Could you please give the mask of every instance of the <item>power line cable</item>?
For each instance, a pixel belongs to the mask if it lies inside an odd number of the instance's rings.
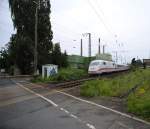
[[[74,30],[63,25],[59,24],[55,22],[54,21],[55,25],[54,23],[52,27],[55,28],[59,28],[60,25],[60,28],[64,30],[66,33],[68,31],[73,33],[77,35],[80,35],[80,33],[76,31],[74,31]]]
[[[68,35],[67,36],[66,32],[60,29],[61,30],[56,31],[55,34],[68,39],[73,40],[74,38],[74,36]]]
[[[91,2],[90,0],[86,0],[88,1],[88,3],[97,16],[100,21],[104,26],[108,32],[114,36],[114,34],[112,32],[105,23],[101,16],[94,6]]]
[[[95,4],[98,8],[98,9],[101,13],[106,20],[106,18],[104,12],[101,7],[98,0],[93,0],[97,3]],[[122,46],[125,44],[122,45],[122,43],[118,43],[118,45]],[[109,23],[109,27],[112,28],[112,27]],[[115,34],[114,34],[115,36],[117,35]],[[108,21],[107,24],[108,26]],[[113,31],[112,30],[112,32],[113,32]]]
[[[104,11],[102,9],[98,1],[99,0],[93,0],[97,3],[96,4],[104,17],[105,17]]]
[[[99,12],[100,11],[104,18],[104,20],[106,20],[107,24],[107,26],[108,24],[110,28],[112,28],[112,27],[108,21],[106,19],[107,19],[103,10],[98,1],[99,0],[94,0],[96,4],[95,4],[98,8]],[[112,30],[113,29],[111,29],[111,30]]]

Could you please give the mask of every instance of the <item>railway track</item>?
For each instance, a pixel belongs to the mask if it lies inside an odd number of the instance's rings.
[[[96,79],[96,77],[88,77],[86,78],[77,80],[65,82],[55,84],[55,87],[67,88],[72,87],[78,86],[87,81]]]
[[[123,74],[129,71],[122,71],[120,72],[105,74],[103,74],[99,76],[89,77],[88,77],[81,79],[77,80],[69,81],[58,83],[52,84],[54,88],[67,88],[79,86],[83,83],[87,81],[99,79],[107,78],[111,78],[115,76],[117,76],[121,74]]]

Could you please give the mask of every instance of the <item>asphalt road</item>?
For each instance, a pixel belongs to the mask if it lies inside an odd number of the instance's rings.
[[[141,122],[137,120],[123,116],[108,109],[103,108],[97,105],[94,105],[68,95],[63,92],[60,92],[53,89],[49,89],[38,85],[31,84],[24,80],[15,80],[1,79],[0,82],[0,129],[150,129],[150,125],[147,123]]]

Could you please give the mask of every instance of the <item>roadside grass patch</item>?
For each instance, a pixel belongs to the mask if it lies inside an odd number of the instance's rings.
[[[145,80],[142,86],[138,88],[138,89],[127,98],[127,107],[128,111],[137,115],[141,117],[146,119],[146,120],[150,121],[150,79],[146,80]]]
[[[110,79],[108,79],[94,80],[86,82],[81,86],[80,93],[83,96],[90,97],[99,96],[103,96],[116,97],[120,96],[129,91],[129,90],[137,85],[139,85],[135,91],[130,93],[130,95],[125,98],[126,101],[127,111],[136,115],[148,121],[150,121],[150,69],[140,69],[136,71],[132,71],[124,75],[115,77]]]
[[[122,95],[126,93],[127,91],[143,81],[144,81],[144,79],[150,76],[150,70],[145,70],[139,69],[141,70],[133,71],[132,71],[128,73],[118,76],[111,78],[103,78],[100,80],[94,80],[85,82],[81,87],[80,94],[81,92],[81,95],[89,97],[98,96],[104,96],[117,97]]]
[[[37,82],[44,82],[42,83],[46,82],[44,83],[51,82],[57,82],[68,81],[80,79],[86,76],[87,76],[87,72],[85,70],[72,68],[62,68],[64,69],[60,69],[57,75],[52,76],[47,78],[43,78],[40,76],[32,80],[32,82],[36,83]]]

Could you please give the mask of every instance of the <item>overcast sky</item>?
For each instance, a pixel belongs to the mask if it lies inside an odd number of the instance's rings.
[[[133,57],[146,58],[150,58],[150,16],[149,14],[150,10],[149,6],[150,2],[149,0],[51,0],[51,18],[52,28],[54,35],[53,42],[55,43],[60,42],[61,47],[62,51],[66,50],[68,54],[80,54],[80,39],[83,38],[83,52],[86,57],[88,54],[88,38],[81,35],[84,33],[91,33],[92,37],[92,55],[95,55],[98,51],[98,38],[101,37],[101,45],[106,45],[106,52],[110,52],[113,56],[115,55],[114,51],[118,51],[118,57],[122,56],[124,60],[129,60]],[[8,42],[10,37],[11,33],[13,33],[13,25],[11,20],[10,13],[8,6],[7,0],[1,0],[0,7],[0,47],[4,46],[4,44]]]

